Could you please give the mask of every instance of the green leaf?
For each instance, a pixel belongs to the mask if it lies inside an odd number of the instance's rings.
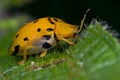
[[[120,45],[115,37],[112,36],[112,33],[108,32],[109,31],[104,30],[104,27],[98,23],[94,24],[96,25],[89,25],[87,28],[87,30],[84,30],[80,36],[80,38],[72,39],[76,42],[75,43],[74,45],[68,45],[67,43],[61,42],[51,50],[49,51],[45,57],[41,58],[33,56],[30,56],[27,60],[24,65],[18,65],[17,62],[22,58],[10,56],[7,51],[7,48],[5,47],[5,49],[1,50],[0,63],[0,80],[43,80],[41,79],[48,80],[119,80],[120,78],[120,62]],[[6,43],[5,46],[7,46],[8,46],[9,38],[8,37],[6,38],[5,36],[5,39],[3,39],[0,42],[4,41],[2,44]],[[1,45],[0,44],[0,48],[4,47]],[[6,42],[4,40],[7,39]]]

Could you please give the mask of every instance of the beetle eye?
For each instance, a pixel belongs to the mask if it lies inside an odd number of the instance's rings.
[[[75,31],[73,35],[74,36],[76,36],[77,35],[77,31]]]

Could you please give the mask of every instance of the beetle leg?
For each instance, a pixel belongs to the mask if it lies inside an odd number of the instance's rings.
[[[43,51],[40,55],[40,57],[44,57],[46,55],[47,51],[47,49]]]
[[[26,55],[24,55],[22,60],[17,63],[20,65],[24,64],[24,63],[26,60]]]
[[[26,49],[24,52],[23,59],[17,63],[20,65],[24,64],[25,60],[26,62],[26,56],[27,58],[26,53]]]
[[[56,37],[60,40],[62,40],[68,43],[69,44],[74,44],[74,42],[68,40],[59,36]]]

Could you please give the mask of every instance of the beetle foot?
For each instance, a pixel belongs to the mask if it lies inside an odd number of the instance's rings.
[[[45,51],[43,51],[40,55],[40,57],[44,57],[46,55],[47,51],[46,49]]]
[[[24,59],[18,62],[19,65],[23,65],[26,60]]]

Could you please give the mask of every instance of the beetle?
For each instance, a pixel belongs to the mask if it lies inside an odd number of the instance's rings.
[[[49,48],[53,47],[53,46],[57,45],[58,41],[64,41],[68,43],[69,44],[73,44],[75,43],[67,39],[72,38],[74,38],[81,30],[86,17],[86,15],[89,10],[89,8],[84,15],[83,20],[82,18],[81,23],[79,27],[78,27],[75,25],[70,24],[65,22],[61,19],[52,17],[46,17],[38,19],[28,23],[18,30],[19,31],[15,34],[12,44],[10,45],[9,52],[10,54],[16,56],[23,56],[23,59],[17,63],[22,64],[26,61],[26,59],[27,55],[36,54],[41,52],[40,57],[44,57],[46,54]]]

